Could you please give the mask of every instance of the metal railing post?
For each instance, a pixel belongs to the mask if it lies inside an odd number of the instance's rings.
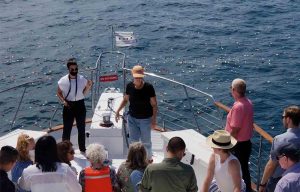
[[[49,130],[51,131],[52,126],[52,122],[58,110],[60,105],[55,109],[55,110],[49,122]]]
[[[259,190],[260,178],[261,166],[261,162],[262,146],[262,137],[260,134],[259,145],[258,157],[257,166],[257,176],[256,181],[257,181],[256,185],[257,191]]]
[[[162,129],[163,127],[163,131],[167,131],[165,126],[165,122],[164,119],[162,123],[163,125]]]
[[[18,114],[20,107],[22,103],[22,101],[23,99],[27,88],[25,87],[19,102],[16,112],[12,121],[11,126],[9,131],[12,131],[13,127],[15,123],[16,118]]]
[[[188,100],[189,105],[193,115],[197,128],[197,129],[200,134],[200,128],[197,121],[194,111],[194,110],[191,103],[189,96],[187,91],[186,86],[183,86],[186,96],[186,97]]]
[[[94,96],[95,96],[94,93],[94,87],[96,83],[97,82],[93,83],[91,90],[91,97],[92,97],[91,101],[92,111],[94,112],[95,107],[94,100],[95,99]],[[93,70],[91,70],[91,78],[92,82],[94,80],[93,77],[94,79],[93,74]],[[95,80],[96,82],[96,79]]]

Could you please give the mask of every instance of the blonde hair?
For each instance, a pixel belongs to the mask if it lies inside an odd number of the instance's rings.
[[[28,145],[29,147],[30,142],[34,142],[34,139],[28,135],[26,134],[20,134],[17,141],[17,145],[16,148],[19,153],[18,160],[19,161],[31,161],[29,153]]]
[[[103,163],[106,158],[106,152],[103,145],[98,144],[94,143],[95,144],[90,144],[87,148],[86,152],[86,156],[87,158],[91,163],[92,164],[100,163],[103,164]]]

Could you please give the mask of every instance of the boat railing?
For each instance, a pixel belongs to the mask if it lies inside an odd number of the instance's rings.
[[[212,104],[216,102],[212,95],[197,89],[188,85],[169,78],[158,75],[153,73],[145,72],[146,80],[152,82],[154,85],[159,108],[158,114],[158,118],[160,125],[163,129],[175,130],[190,129],[194,129],[201,132],[208,130],[212,131],[216,129],[221,129],[223,125],[222,118],[222,112]],[[131,69],[123,68],[127,73],[131,71]]]
[[[146,73],[148,80],[160,86],[156,86],[160,108],[159,112],[162,124],[163,127],[168,126],[177,130],[191,128],[200,131],[201,128],[215,130],[211,128],[213,127],[219,128],[223,127],[221,114],[219,109],[212,104],[216,101],[215,100],[212,95],[177,81],[152,73]],[[89,69],[91,74],[91,78],[95,84],[92,88],[92,109],[94,110],[97,101],[104,88],[113,87],[123,88],[122,92],[124,92],[126,84],[131,80],[130,69],[126,68],[125,64],[125,54],[118,51],[108,51],[100,54],[97,59],[95,67]],[[199,122],[198,118],[202,119],[205,123],[204,125]],[[185,111],[184,114],[178,114],[180,110]],[[175,99],[173,93],[177,93]],[[167,85],[168,89],[163,90]],[[192,114],[192,116],[188,115]]]
[[[163,130],[175,130],[194,129],[206,136],[210,134],[215,130],[225,128],[226,114],[229,112],[230,108],[221,103],[216,101],[212,95],[185,84],[169,78],[152,73],[145,72],[146,75],[145,80],[152,83],[154,85],[159,108],[157,117],[158,125]],[[112,53],[122,56],[121,60],[117,62],[111,62],[110,57],[105,56],[105,54],[111,54],[111,52],[106,52],[98,56],[95,68],[91,69],[94,81],[95,81],[93,89],[92,100],[92,106],[94,106],[104,88],[111,86],[112,87],[122,87],[124,92],[126,84],[131,80],[131,69],[125,67],[125,55],[120,52],[116,52]],[[252,140],[253,148],[249,163],[251,168],[251,174],[253,183],[260,183],[262,165],[264,165],[268,158],[270,145],[272,137],[260,127],[255,124],[254,125],[255,132]],[[100,78],[111,77],[116,74],[115,81],[101,81]],[[107,61],[103,61],[101,60],[106,57]],[[121,67],[121,70],[116,68]]]
[[[101,85],[105,84],[102,82],[106,82],[105,86],[107,87],[111,85],[111,86],[115,86],[115,84],[110,82],[118,81],[119,83],[120,79],[119,76],[123,76],[120,73],[120,69],[124,68],[125,66],[125,54],[121,52],[117,51],[106,51],[108,52],[103,52],[99,55],[95,64],[95,67],[89,68],[86,70],[90,71],[91,80],[95,83],[94,84],[91,91],[92,98],[91,102],[92,110],[94,111],[96,104],[97,100],[102,92],[100,91],[104,88],[106,88]],[[125,84],[125,82],[122,83]]]
[[[155,89],[159,108],[157,119],[158,126],[163,130],[175,130],[194,129],[206,136],[210,134],[215,130],[220,129],[224,129],[226,118],[226,114],[229,112],[230,108],[221,103],[216,101],[212,95],[185,84],[169,78],[152,73],[146,72],[145,80],[152,83]],[[122,88],[124,93],[126,84],[131,80],[130,69],[125,67],[125,54],[117,51],[112,53],[117,55],[117,61],[110,57],[111,52],[106,52],[99,55],[95,67],[88,69],[94,84],[91,93],[91,105],[93,110],[103,89],[107,87],[117,87]],[[252,140],[253,146],[250,162],[252,180],[256,184],[260,182],[262,167],[267,160],[269,155],[270,143],[273,138],[258,125],[254,124],[255,132],[254,136]],[[27,92],[28,87],[34,85],[36,91],[39,87],[39,81],[25,83],[0,91],[1,95],[16,89],[25,88],[18,99],[18,103],[11,121],[10,130],[15,128],[15,121],[20,118],[19,113],[20,107]],[[50,129],[53,125],[52,121],[55,114],[61,109],[51,107],[50,111],[45,109],[39,110],[35,113],[30,113],[31,117],[24,118],[23,121],[29,121],[33,119],[38,120],[38,116],[46,112],[49,121],[49,113],[54,112],[50,120]],[[50,131],[60,130],[64,126],[56,126]],[[0,99],[13,99],[10,94]],[[12,110],[8,108],[2,108],[6,111],[0,113],[5,113]],[[35,101],[28,99],[33,105]],[[88,122],[92,122],[89,118]],[[55,105],[58,105],[56,100]],[[36,92],[31,92],[31,94]]]
[[[172,79],[152,73],[146,72],[145,80],[150,82],[154,85],[159,108],[157,119],[159,128],[160,126],[162,130],[175,130],[194,129],[206,136],[210,134],[215,130],[220,129],[224,129],[226,118],[226,114],[229,112],[230,108],[221,103],[216,101],[212,95],[200,90]],[[125,87],[128,82],[131,81],[131,69],[125,67],[125,54],[117,51],[112,52],[108,51],[100,54],[97,60],[95,67],[90,69],[92,78],[94,82],[92,93],[92,105],[94,110],[96,102],[104,88],[109,87],[121,87],[123,92],[125,91]],[[250,160],[251,174],[254,183],[259,183],[261,176],[261,167],[267,160],[272,137],[260,127],[254,124],[255,133],[252,140],[253,148]],[[112,54],[117,55],[118,60],[113,60]],[[114,81],[109,81],[110,77]],[[106,77],[108,81],[105,80]]]
[[[37,126],[38,127],[43,127],[38,121],[48,122],[49,118],[46,119],[42,114],[46,113],[49,109],[47,105],[47,101],[40,100],[36,97],[40,97],[40,90],[44,88],[45,82],[49,82],[49,78],[45,78],[43,79],[39,79],[21,83],[15,86],[10,87],[0,91],[0,95],[1,109],[0,113],[2,118],[2,122],[0,128],[1,133],[8,132],[12,131],[13,129],[20,128],[26,128],[30,123],[30,128]],[[26,99],[26,105],[25,102],[25,97]],[[40,117],[37,115],[40,114]]]

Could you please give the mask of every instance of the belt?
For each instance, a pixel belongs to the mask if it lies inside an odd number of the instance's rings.
[[[68,103],[76,103],[84,101],[84,99],[80,99],[82,100],[72,101],[67,100]]]

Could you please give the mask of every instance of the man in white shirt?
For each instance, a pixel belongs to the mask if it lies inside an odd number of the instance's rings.
[[[92,87],[92,81],[85,79],[82,75],[78,75],[78,66],[76,60],[72,58],[68,60],[67,65],[69,73],[61,78],[58,82],[58,86],[57,95],[63,104],[64,105],[63,112],[63,124],[64,126],[63,131],[62,140],[70,140],[70,136],[74,120],[75,118],[78,130],[78,142],[79,148],[81,152],[85,152],[86,148],[85,147],[85,126],[86,110],[84,102],[84,97]]]

